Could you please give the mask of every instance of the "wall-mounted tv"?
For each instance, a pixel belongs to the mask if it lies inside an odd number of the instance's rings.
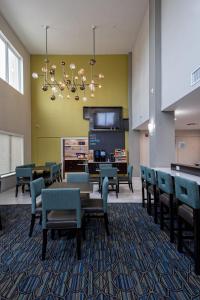
[[[120,121],[121,116],[119,111],[109,111],[105,112],[102,111],[94,113],[93,120],[93,129],[120,129],[120,125],[121,119]]]

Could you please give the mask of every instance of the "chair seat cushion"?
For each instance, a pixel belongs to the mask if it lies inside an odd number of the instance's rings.
[[[179,216],[192,226],[193,226],[193,209],[190,207],[184,204],[182,206],[181,204],[178,208],[178,216]]]
[[[119,176],[118,178],[119,182],[129,182],[129,178],[128,175],[123,175],[125,176]]]
[[[82,201],[81,206],[82,204],[82,209],[84,209],[84,211],[88,212],[103,211],[103,200],[101,199],[88,199],[84,201]]]
[[[160,194],[160,198],[159,196],[160,202],[162,202],[165,206],[170,207],[170,198],[169,194],[165,193]],[[177,202],[176,198],[173,198],[173,206],[175,207],[177,206]]]
[[[57,228],[61,229],[70,228],[75,228],[77,227],[76,212],[75,210],[67,211],[52,210],[48,215],[47,226],[47,228]]]

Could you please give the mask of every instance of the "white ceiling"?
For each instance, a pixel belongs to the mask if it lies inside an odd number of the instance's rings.
[[[147,6],[147,0],[56,0],[0,0],[0,12],[10,25],[27,49],[32,54],[40,54],[44,53],[45,47],[45,34],[42,25],[50,25],[48,36],[48,52],[51,54],[91,54],[92,50],[92,25],[97,25],[96,34],[96,54],[122,54],[127,53],[131,50]]]

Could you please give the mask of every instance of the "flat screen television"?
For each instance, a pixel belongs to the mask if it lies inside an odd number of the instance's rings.
[[[94,115],[94,129],[120,129],[120,113],[117,111],[108,111],[106,112],[96,112]]]

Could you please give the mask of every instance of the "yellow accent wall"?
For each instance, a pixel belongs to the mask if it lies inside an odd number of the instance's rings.
[[[32,79],[31,84],[32,108],[32,160],[38,164],[44,163],[46,161],[61,161],[61,137],[77,137],[88,136],[89,125],[89,121],[83,119],[83,106],[123,106],[123,117],[128,118],[128,55],[98,55],[96,58],[97,62],[95,68],[95,74],[103,73],[105,77],[102,83],[102,88],[95,91],[95,98],[91,99],[86,102],[82,102],[82,92],[79,93],[80,98],[79,102],[74,100],[74,94],[71,94],[71,99],[66,98],[67,92],[63,92],[64,99],[57,98],[54,102],[50,100],[51,91],[45,92],[42,91],[42,78],[36,80]],[[50,62],[57,65],[56,73],[56,77],[61,79],[61,71],[60,64],[61,60],[65,60],[68,65],[72,62],[76,64],[78,70],[82,67],[86,72],[86,76],[90,78],[90,69],[89,62],[90,56],[82,55],[64,56],[66,55],[54,55],[49,57]],[[44,56],[40,55],[31,55],[31,72],[40,72],[43,65]],[[126,132],[126,150],[128,146],[128,136]],[[91,95],[86,93],[86,96]]]

